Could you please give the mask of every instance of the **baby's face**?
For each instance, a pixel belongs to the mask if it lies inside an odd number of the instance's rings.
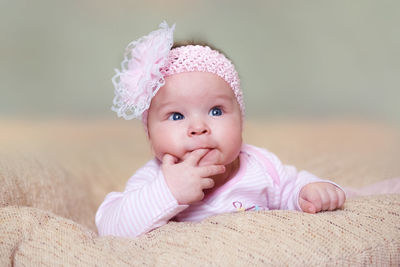
[[[206,148],[210,151],[200,160],[199,165],[221,164],[226,165],[233,162],[239,154],[242,143],[242,117],[240,109],[232,89],[224,80],[215,74],[204,72],[187,72],[166,77],[165,84],[152,99],[148,114],[148,123],[149,137],[153,152],[159,160],[167,153],[182,161],[186,159],[190,153],[198,149]]]

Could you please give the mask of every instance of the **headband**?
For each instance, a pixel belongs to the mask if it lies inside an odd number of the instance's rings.
[[[128,44],[125,52],[124,59],[121,64],[121,72],[117,68],[112,80],[115,87],[115,95],[112,110],[117,112],[118,116],[128,120],[135,118],[141,119],[143,121],[147,121],[147,111],[153,98],[161,87],[165,84],[165,77],[184,72],[190,72],[197,71],[214,73],[226,81],[232,89],[238,102],[243,116],[244,112],[243,94],[240,85],[240,80],[232,62],[223,55],[207,46],[189,45],[175,48],[171,50],[173,43],[173,33],[175,24],[170,28],[164,20],[159,26],[160,28],[141,38]]]

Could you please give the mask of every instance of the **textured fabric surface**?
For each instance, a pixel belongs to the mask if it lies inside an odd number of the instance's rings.
[[[218,215],[196,224],[172,222],[137,239],[126,239],[111,237],[98,238],[94,224],[95,210],[109,191],[122,191],[128,178],[151,157],[145,134],[140,123],[126,123],[103,121],[58,122],[30,121],[0,121],[0,261],[0,266],[15,265],[42,265],[46,266],[67,265],[211,265],[386,265],[398,266],[400,262],[400,196],[390,194],[355,198],[347,201],[343,210],[312,215],[287,211],[249,212]],[[283,122],[257,123],[247,122],[245,129],[245,141],[268,149],[278,155],[283,162],[328,178],[344,186],[361,187],[386,179],[400,176],[399,136],[397,130],[381,124],[354,122]]]
[[[245,212],[221,215],[209,218],[200,223],[180,223],[172,222],[138,239],[127,239],[107,237],[99,238],[95,233],[76,223],[48,212],[33,208],[8,206],[0,209],[0,264],[5,267],[11,260],[14,264],[27,266],[38,265],[54,266],[59,265],[104,265],[109,266],[154,264],[183,266],[202,265],[309,265],[313,266],[328,265],[347,265],[351,266],[364,265],[397,266],[400,262],[400,194],[353,199],[348,202],[343,210],[332,213],[327,212],[314,215],[291,211]]]

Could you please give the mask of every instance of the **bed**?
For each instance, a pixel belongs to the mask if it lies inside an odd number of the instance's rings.
[[[138,238],[98,237],[94,221],[95,211],[109,191],[122,191],[127,180],[134,171],[150,159],[151,155],[141,123],[113,119],[69,120],[33,120],[0,119],[0,266],[70,265],[75,266],[116,266],[157,265],[195,266],[214,265],[220,266],[267,265],[305,266],[336,265],[357,266],[361,265],[400,266],[400,194],[386,192],[376,195],[353,196],[347,200],[343,209],[337,211],[314,214],[279,210],[267,211],[238,212],[210,217],[199,223],[184,223],[172,222]],[[396,126],[384,123],[356,120],[249,120],[245,122],[244,139],[246,143],[264,147],[278,155],[283,162],[311,172],[359,192],[370,185],[383,180],[400,177],[400,141],[399,130]]]

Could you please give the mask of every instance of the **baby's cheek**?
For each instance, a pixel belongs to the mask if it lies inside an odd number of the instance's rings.
[[[242,139],[241,135],[234,135],[229,138],[225,139],[227,140],[227,147],[232,151],[230,152],[234,155],[239,153],[241,149],[242,145]]]
[[[179,162],[185,159],[188,155],[185,154],[185,150],[184,152],[183,149],[180,148],[179,144],[174,143],[176,142],[171,142],[165,141],[160,149],[158,154],[161,158],[166,154],[173,156],[178,159],[178,163]]]

